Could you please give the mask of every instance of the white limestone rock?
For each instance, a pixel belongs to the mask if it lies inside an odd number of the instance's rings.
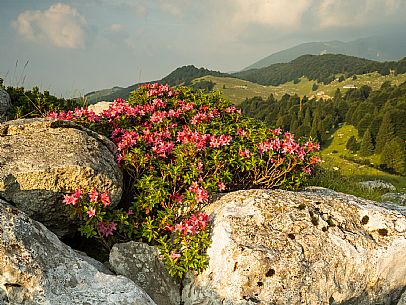
[[[41,224],[32,219],[0,199],[0,304],[9,305],[21,304],[26,305],[112,305],[151,305],[155,304],[147,294],[138,286],[127,278],[104,273],[100,267],[89,263],[89,259],[80,255],[59,240],[56,235],[49,231]]]
[[[214,222],[212,238],[213,242],[208,252],[209,266],[204,272],[196,277],[189,274],[184,284],[182,299],[186,305],[282,304],[396,304],[406,286],[406,208],[374,202],[320,188],[314,188],[301,192],[254,190],[233,192],[223,196],[206,208]]]

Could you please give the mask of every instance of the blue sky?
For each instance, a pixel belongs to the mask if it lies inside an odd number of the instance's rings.
[[[70,0],[62,1],[40,0],[0,0],[0,75],[8,85],[23,85],[27,88],[37,85],[43,90],[48,90],[55,95],[68,97],[82,95],[93,90],[112,87],[116,85],[125,87],[135,83],[159,79],[180,66],[190,64],[224,72],[237,71],[274,52],[305,42],[331,40],[341,40],[346,41],[373,35],[381,35],[406,30],[406,0],[183,0]]]

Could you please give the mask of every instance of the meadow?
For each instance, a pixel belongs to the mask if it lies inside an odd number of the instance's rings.
[[[304,77],[300,78],[300,82],[296,84],[292,81],[276,86],[265,86],[239,79],[228,77],[205,76],[194,80],[195,83],[204,80],[215,82],[214,90],[222,93],[224,97],[237,105],[247,98],[251,98],[255,96],[260,96],[265,99],[272,93],[276,99],[281,98],[285,93],[292,95],[296,94],[301,97],[305,96],[309,97],[313,96],[327,98],[333,97],[336,90],[340,89],[342,93],[349,89],[342,88],[346,85],[353,85],[357,87],[364,85],[370,86],[373,90],[377,89],[386,81],[390,81],[394,85],[398,85],[406,81],[406,74],[392,75],[383,76],[376,72],[367,74],[358,75],[354,81],[351,76],[340,83],[337,79],[326,85],[319,83],[317,91],[312,91],[312,87],[315,82]]]
[[[366,160],[372,165],[378,163],[380,155],[376,154],[368,157],[361,157],[357,154],[354,154],[346,148],[346,143],[351,136],[355,136],[359,142],[358,133],[354,126],[345,124],[339,128],[331,135],[331,139],[327,145],[321,149],[320,156],[322,160],[321,165],[321,170],[308,184],[326,187],[338,191],[373,200],[379,201],[382,194],[388,190],[368,190],[357,184],[362,181],[373,180],[381,180],[393,184],[396,188],[398,192],[406,192],[406,177],[391,174],[361,163]],[[353,158],[356,162],[344,158]]]

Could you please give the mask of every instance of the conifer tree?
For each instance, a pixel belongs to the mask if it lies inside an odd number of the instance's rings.
[[[294,118],[291,123],[290,126],[289,131],[292,133],[296,133],[296,132],[298,128],[298,120],[295,118]]]
[[[391,120],[390,116],[390,112],[386,112],[383,118],[381,125],[380,125],[376,139],[376,153],[380,153],[385,145],[387,143],[394,138],[394,129]]]
[[[369,127],[371,123],[372,119],[372,118],[371,114],[367,113],[358,123],[357,127],[358,131],[358,135],[361,137],[362,137],[364,133]]]
[[[358,143],[355,137],[356,136],[351,136],[348,140],[346,144],[346,148],[352,152],[353,153],[354,153],[360,149],[358,148],[360,148]]]
[[[310,108],[307,108],[305,114],[304,120],[303,121],[303,125],[308,126],[310,129],[312,125],[311,124],[311,115]]]
[[[405,171],[405,150],[404,143],[399,137],[395,137],[383,146],[381,157],[381,164],[388,168],[392,169],[397,173],[402,175]]]
[[[367,129],[364,134],[361,143],[360,150],[359,152],[361,156],[369,156],[373,154],[374,152],[374,146],[372,140],[371,134],[369,130],[370,129]]]

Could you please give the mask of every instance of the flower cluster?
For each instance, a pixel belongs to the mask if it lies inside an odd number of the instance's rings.
[[[201,212],[197,216],[193,213],[190,218],[186,220],[179,223],[175,224],[175,226],[165,225],[165,229],[171,232],[178,232],[184,235],[190,234],[192,235],[196,235],[199,231],[204,230],[205,230],[208,224],[208,220],[209,216],[205,213]]]
[[[86,224],[82,228],[82,233],[89,237],[96,235],[95,227],[100,235],[100,236],[107,237],[114,234],[113,233],[116,229],[116,225],[114,221],[109,222],[103,219],[105,212],[104,210],[111,204],[111,200],[107,191],[100,193],[94,188],[89,192],[85,194],[79,187],[74,193],[65,195],[63,201],[71,209],[73,214],[84,220]]]
[[[195,194],[195,199],[197,203],[198,203],[208,202],[208,192],[203,187],[199,186],[197,182],[193,182],[189,188],[189,190],[190,192]]]
[[[172,275],[181,276],[187,270],[202,271],[207,261],[204,255],[210,241],[207,215],[199,213],[209,199],[209,193],[256,187],[297,189],[308,178],[320,160],[314,153],[319,149],[318,144],[302,139],[295,139],[293,135],[279,129],[268,129],[261,123],[247,118],[233,105],[216,94],[208,95],[202,92],[195,93],[186,88],[173,89],[166,85],[148,84],[142,86],[132,94],[128,101],[116,99],[110,107],[99,115],[85,109],[51,114],[54,118],[74,121],[110,138],[117,145],[117,161],[128,180],[126,184],[130,193],[117,209],[110,209],[110,203],[105,194],[92,190],[85,194],[77,192],[65,196],[64,201],[86,223],[81,230],[88,236],[98,235],[105,238],[122,240],[135,239],[159,244],[161,252]],[[84,195],[89,198],[82,201]]]

